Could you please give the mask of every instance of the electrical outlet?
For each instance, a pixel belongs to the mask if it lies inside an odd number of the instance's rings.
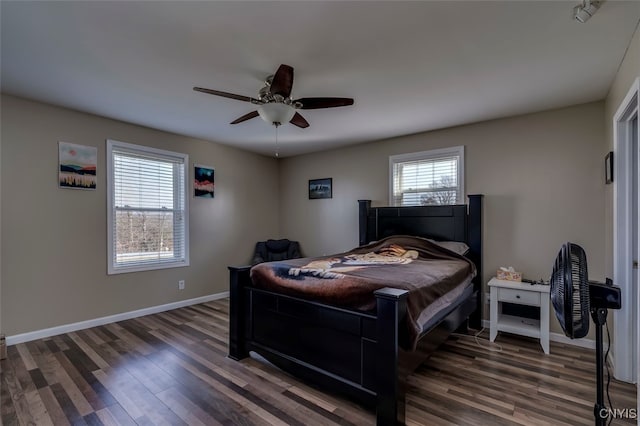
[[[489,304],[490,302],[490,292],[486,292],[485,295],[485,300],[484,298],[485,304]]]
[[[185,281],[183,280],[179,280],[178,283],[178,289],[180,290],[184,290],[185,288]]]

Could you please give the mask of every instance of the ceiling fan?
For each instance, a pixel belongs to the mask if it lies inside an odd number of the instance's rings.
[[[259,116],[267,122],[277,127],[284,123],[288,122],[300,128],[307,128],[310,124],[295,110],[300,109],[320,109],[354,105],[354,100],[350,98],[324,97],[316,97],[300,98],[295,100],[291,100],[291,92],[293,84],[294,70],[290,65],[281,64],[274,75],[268,76],[259,92],[258,99],[251,97],[198,87],[194,87],[193,90],[209,94],[252,103],[258,106],[257,110],[248,113],[234,120],[229,124],[237,124]]]

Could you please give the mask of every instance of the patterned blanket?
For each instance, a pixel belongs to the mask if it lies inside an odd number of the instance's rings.
[[[347,252],[325,257],[296,259],[258,264],[251,269],[251,278],[256,287],[336,306],[365,311],[373,310],[376,304],[373,292],[386,286],[409,291],[407,302],[407,323],[410,350],[414,348],[422,328],[417,322],[421,312],[435,300],[464,282],[469,283],[476,274],[475,265],[466,258],[423,238],[407,236],[392,236]]]

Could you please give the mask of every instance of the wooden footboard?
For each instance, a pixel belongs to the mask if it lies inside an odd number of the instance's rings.
[[[375,315],[326,305],[255,288],[251,284],[248,267],[230,267],[231,288],[230,293],[230,317],[229,358],[240,360],[248,356],[250,351],[256,352],[280,368],[298,377],[321,385],[330,391],[345,395],[376,411],[377,425],[404,424],[405,384],[406,378],[450,333],[461,325],[475,308],[475,296],[468,299],[422,337],[416,351],[409,352],[401,349],[399,344],[405,337],[406,291],[388,288],[375,291],[377,306]]]
[[[398,326],[405,321],[407,291],[385,288],[375,292],[377,303],[376,315],[329,306],[252,287],[249,277],[249,267],[230,267],[231,288],[230,293],[230,319],[229,358],[240,360],[248,356],[250,351],[254,351],[279,367],[303,379],[312,381],[326,387],[331,391],[346,395],[371,408],[375,407],[379,425],[404,424],[404,393],[403,376],[400,372],[399,345],[404,327]]]

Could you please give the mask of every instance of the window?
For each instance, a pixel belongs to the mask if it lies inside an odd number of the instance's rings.
[[[391,156],[389,160],[390,172],[390,205],[395,206],[429,205],[448,204],[460,204],[464,202],[464,146]]]
[[[188,233],[188,206],[186,201],[187,183],[186,177],[188,161],[187,155],[109,140],[107,144],[108,202],[108,273],[112,274],[182,266],[189,266]]]

